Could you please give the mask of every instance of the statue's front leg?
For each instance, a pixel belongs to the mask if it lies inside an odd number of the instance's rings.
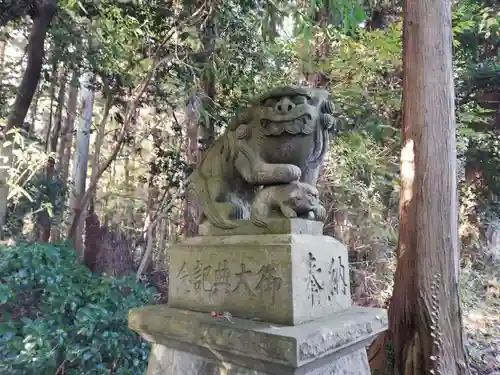
[[[322,222],[326,220],[327,214],[326,208],[320,203],[319,203],[313,208],[312,212],[314,215],[314,220],[317,221],[322,221]]]
[[[319,173],[319,167],[312,168],[307,166],[302,169],[302,173],[300,179],[300,181],[316,187],[317,182]],[[318,201],[317,205],[312,209],[307,218],[317,221],[325,221],[327,216],[327,212],[325,207]]]
[[[236,168],[244,179],[250,184],[259,185],[263,185],[284,184],[299,180],[301,173],[300,167],[290,164],[271,164],[267,163],[247,145],[240,147],[235,163]]]
[[[282,202],[279,205],[281,211],[284,216],[289,219],[298,217],[296,212],[293,208],[286,205]]]
[[[306,183],[312,186],[316,187],[318,178],[319,176],[319,167],[315,168],[312,168],[308,166],[304,166],[301,171],[300,182]]]

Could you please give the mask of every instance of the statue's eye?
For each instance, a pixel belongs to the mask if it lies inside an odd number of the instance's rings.
[[[264,103],[265,106],[268,107],[274,107],[276,105],[277,101],[275,98],[268,98]]]
[[[292,102],[297,105],[304,104],[306,103],[307,99],[305,96],[300,95],[296,95],[291,98],[291,100]]]

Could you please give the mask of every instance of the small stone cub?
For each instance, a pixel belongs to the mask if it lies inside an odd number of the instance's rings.
[[[268,219],[274,209],[278,210],[287,218],[294,218],[300,215],[305,215],[313,213],[317,216],[324,209],[319,202],[319,193],[316,187],[297,181],[286,184],[274,185],[265,187],[259,192],[254,201],[251,208],[250,219],[253,224],[259,227],[268,227]],[[316,216],[316,220],[321,219]]]

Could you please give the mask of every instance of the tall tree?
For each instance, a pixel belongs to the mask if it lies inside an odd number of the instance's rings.
[[[51,154],[48,159],[45,168],[45,178],[48,185],[54,179],[56,170],[56,162],[55,155],[57,151],[57,146],[59,141],[61,128],[62,118],[66,88],[67,74],[66,69],[64,66],[60,68],[57,83],[59,86],[57,98],[51,97],[50,101],[56,100],[56,109],[52,116],[50,116],[46,139],[47,139],[45,147]],[[48,207],[42,207],[40,211],[38,212],[35,227],[34,240],[41,242],[48,242],[51,234],[53,219]],[[51,106],[50,112],[52,112],[52,104]]]
[[[28,11],[33,20],[33,24],[30,32],[27,55],[27,66],[20,85],[5,128],[5,133],[7,133],[12,129],[22,127],[40,78],[44,54],[44,44],[47,32],[57,10],[57,0],[44,0],[28,6]],[[7,212],[7,206],[8,188],[7,181],[8,171],[12,162],[12,143],[9,143],[0,149],[3,162],[0,168],[0,238],[1,238]],[[25,14],[24,12],[29,2],[22,1],[20,2],[13,2],[0,6],[2,16],[0,16],[0,25],[4,25],[11,19],[19,18]]]
[[[401,173],[402,181],[400,215],[400,236],[397,254],[398,260],[393,296],[389,312],[389,319],[394,362],[392,371],[386,372],[397,375],[438,374],[454,375],[468,373],[463,337],[459,291],[459,265],[456,163],[456,148],[452,54],[451,0],[406,0],[404,6],[403,52],[404,57],[403,102],[403,132],[404,144],[401,156]]]
[[[66,108],[66,114],[60,134],[60,140],[57,149],[57,159],[56,169],[60,175],[63,182],[68,180],[72,146],[74,124],[76,116],[78,95],[79,88],[78,73],[75,69],[72,73],[69,85],[69,93]],[[57,225],[52,228],[51,239],[52,241],[56,241],[60,240],[61,234],[61,228]],[[54,221],[59,224],[63,218],[62,212],[60,212]]]
[[[89,158],[89,154],[90,136],[93,112],[94,100],[94,76],[90,71],[83,75],[81,82],[82,117],[76,133],[76,148],[74,156],[73,176],[74,186],[73,192],[71,196],[71,203],[73,214],[72,220],[76,221],[75,226],[75,231],[71,237],[75,250],[80,254],[83,250],[83,220],[80,219],[80,203],[85,193]]]
[[[201,82],[201,89],[199,95],[192,95],[188,103],[187,115],[187,158],[189,163],[194,166],[201,161],[203,151],[210,147],[215,138],[215,125],[214,116],[215,112],[216,78],[212,61],[213,57],[209,54],[201,56],[198,60],[203,72]],[[183,231],[185,236],[189,237],[198,234],[198,226],[199,210],[198,203],[193,200],[192,197],[187,197],[184,202],[184,226]],[[206,21],[200,31],[199,36],[202,43],[204,52],[214,51],[217,37],[217,21],[213,13]]]

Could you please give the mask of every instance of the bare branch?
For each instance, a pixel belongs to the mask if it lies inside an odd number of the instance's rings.
[[[163,210],[162,207],[166,201],[165,197],[162,201],[162,204],[155,214],[156,217],[152,220],[147,229],[147,242],[146,249],[140,263],[136,276],[136,281],[139,281],[142,274],[147,267],[152,255],[153,247],[153,232],[156,226],[157,226],[161,219],[165,218],[165,213],[169,211],[175,203],[176,199],[179,196],[175,193],[170,199],[166,207]]]

